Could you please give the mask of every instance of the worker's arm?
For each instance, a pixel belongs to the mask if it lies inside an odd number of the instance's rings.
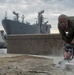
[[[74,33],[74,32],[70,32],[67,37],[69,42],[69,43],[73,43]]]
[[[59,31],[62,38],[66,43],[69,43],[68,39],[64,30],[61,29],[59,25],[58,27]]]

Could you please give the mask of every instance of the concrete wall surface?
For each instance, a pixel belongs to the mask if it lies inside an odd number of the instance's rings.
[[[43,34],[41,35],[11,35],[7,36],[7,53],[12,53],[17,54],[15,53],[20,54],[30,54],[45,55],[61,55],[63,51],[63,47],[64,43],[61,38],[59,34],[49,34],[51,35],[47,34],[45,35]]]

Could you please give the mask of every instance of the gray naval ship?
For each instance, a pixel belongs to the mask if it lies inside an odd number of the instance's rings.
[[[46,23],[48,23],[48,21],[44,22],[44,17],[43,16],[44,10],[43,10],[39,12],[38,13],[38,17],[36,23],[31,25],[29,22],[26,22],[25,24],[24,19],[24,15],[22,15],[22,22],[19,21],[19,13],[17,13],[13,11],[13,13],[15,16],[14,20],[11,20],[7,18],[7,14],[6,12],[5,17],[2,21],[2,24],[5,31],[6,31],[7,35],[14,34],[50,34],[50,31],[51,25]]]

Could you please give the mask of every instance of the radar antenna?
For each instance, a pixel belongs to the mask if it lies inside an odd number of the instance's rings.
[[[24,20],[25,16],[23,14],[22,16],[22,23],[24,23]]]
[[[7,19],[7,11],[5,11],[5,19]]]

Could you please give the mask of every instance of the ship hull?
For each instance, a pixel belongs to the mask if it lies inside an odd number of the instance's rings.
[[[2,19],[2,24],[4,28],[4,29],[8,35],[11,34],[39,34],[40,33],[40,29],[38,25],[31,25],[19,22],[20,21],[16,21],[5,19],[3,21]]]

